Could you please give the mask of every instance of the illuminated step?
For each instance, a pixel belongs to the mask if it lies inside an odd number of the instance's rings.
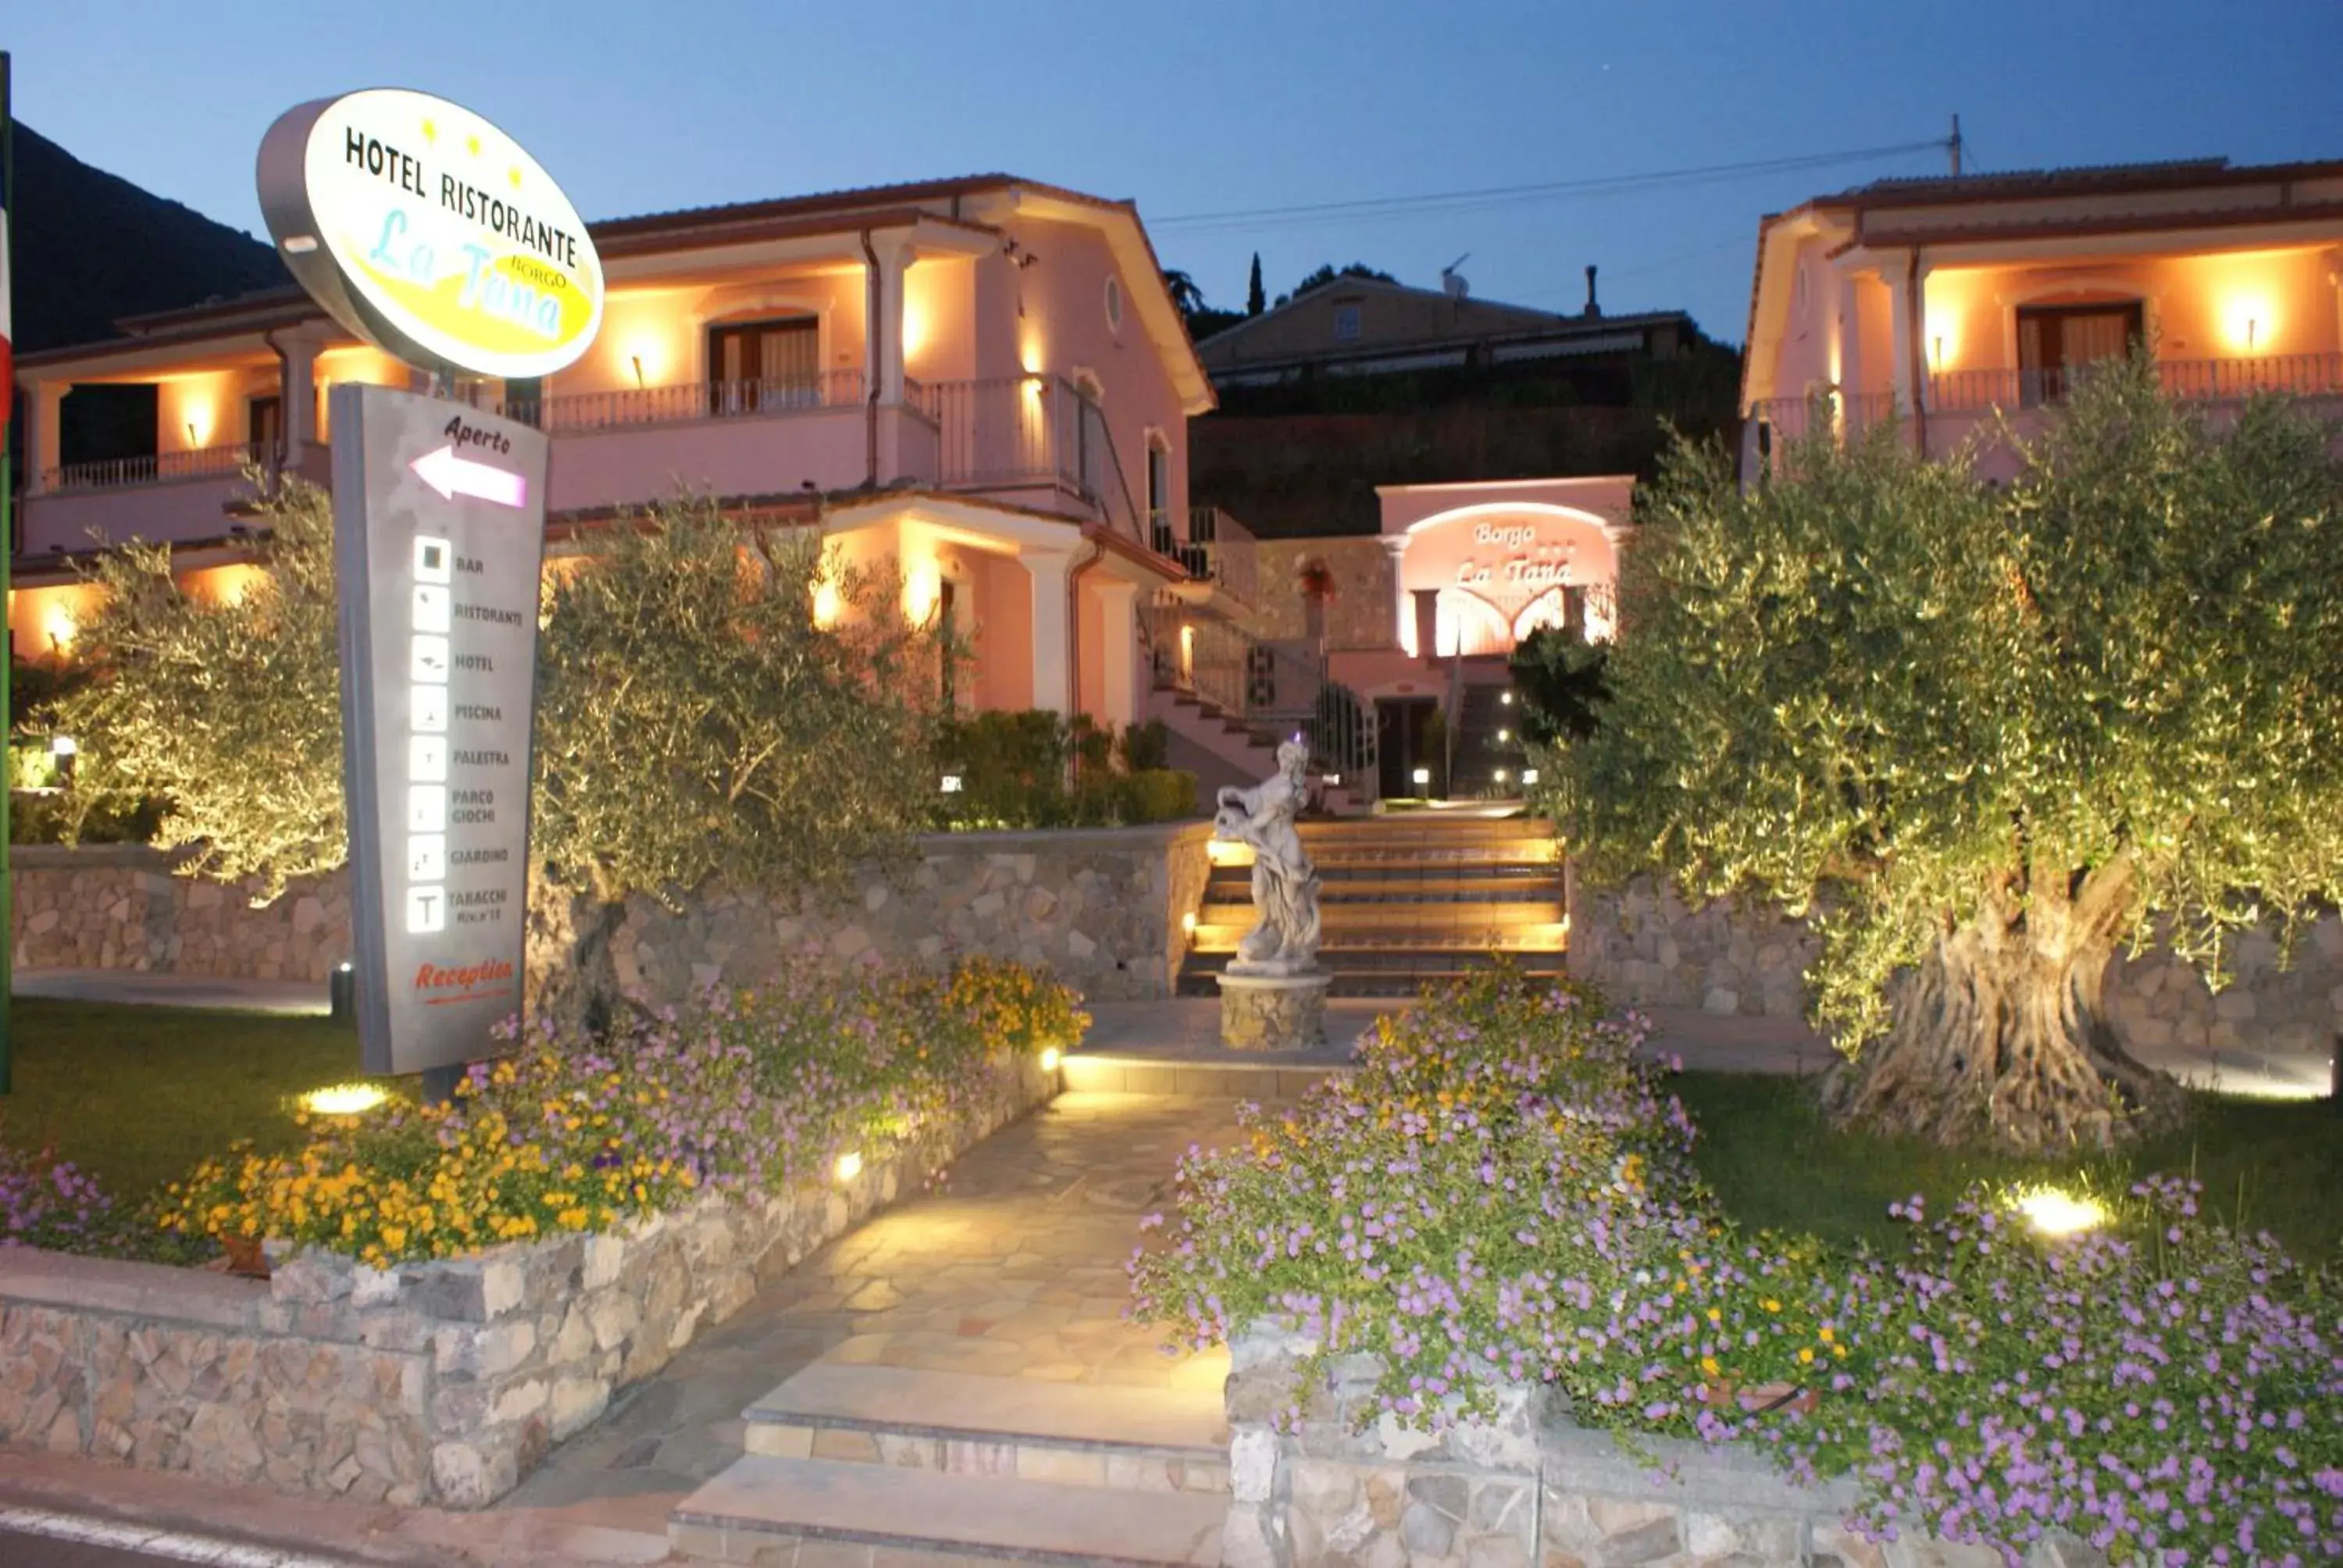
[[[1567,921],[1546,921],[1505,928],[1427,930],[1419,923],[1385,930],[1363,930],[1325,932],[1319,948],[1321,961],[1332,967],[1342,953],[1388,950],[1489,951],[1562,951],[1566,947]],[[1252,928],[1250,922],[1198,926],[1192,950],[1195,954],[1234,953],[1242,936]]]

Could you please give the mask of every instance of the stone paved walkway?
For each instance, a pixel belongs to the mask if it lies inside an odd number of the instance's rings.
[[[750,1306],[690,1346],[599,1424],[559,1450],[499,1508],[662,1536],[672,1506],[742,1452],[741,1410],[814,1359],[1107,1385],[1218,1388],[1227,1374],[1227,1352],[1167,1354],[1158,1332],[1122,1321],[1129,1291],[1121,1265],[1138,1243],[1140,1219],[1163,1207],[1179,1155],[1193,1142],[1217,1144],[1235,1131],[1234,1101],[1116,1094],[1068,1094],[964,1156],[940,1191],[898,1205],[767,1284]]]

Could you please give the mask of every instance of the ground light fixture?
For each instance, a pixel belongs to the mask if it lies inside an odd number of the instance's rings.
[[[62,759],[73,758],[78,754],[78,741],[72,736],[60,734],[52,737],[49,745],[49,751],[54,758]]]
[[[1502,768],[1494,770],[1493,775],[1493,781],[1501,786],[1507,781],[1507,770]]]
[[[1058,1070],[1062,1059],[1061,1050],[1056,1046],[1043,1049],[1040,1058],[1040,1063],[1042,1070],[1046,1073],[1053,1073]]]
[[[1427,788],[1430,782],[1430,772],[1428,768],[1418,767],[1412,771],[1412,781],[1420,788]]]
[[[1540,774],[1537,769],[1524,769],[1521,774],[1521,782],[1524,787],[1536,785],[1539,781]]]
[[[954,794],[962,792],[964,786],[963,776],[958,773],[946,773],[941,776],[940,783],[940,793]]]
[[[1513,702],[1513,693],[1510,690],[1506,690],[1500,693],[1500,703],[1504,706],[1511,706]]]
[[[2106,1207],[2093,1199],[2050,1187],[2036,1187],[2015,1195],[2012,1205],[2037,1232],[2048,1237],[2065,1237],[2103,1227],[2109,1216]]]
[[[312,1114],[338,1116],[360,1114],[381,1105],[390,1098],[387,1091],[377,1084],[359,1081],[330,1085],[309,1091],[299,1098],[302,1108]]]
[[[838,1156],[834,1168],[837,1179],[842,1182],[852,1181],[863,1170],[863,1156],[860,1151],[850,1151]]]
[[[1192,910],[1183,914],[1182,918],[1182,927],[1183,933],[1192,937],[1197,926],[1197,916]]]

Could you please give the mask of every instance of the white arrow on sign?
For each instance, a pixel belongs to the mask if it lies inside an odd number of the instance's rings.
[[[456,456],[453,447],[445,445],[414,460],[409,467],[445,500],[460,494],[508,508],[521,508],[526,503],[527,483],[523,476]]]

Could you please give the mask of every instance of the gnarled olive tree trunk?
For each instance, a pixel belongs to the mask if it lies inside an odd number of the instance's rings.
[[[1889,1031],[1835,1070],[1825,1087],[1825,1106],[1843,1123],[1948,1143],[1980,1139],[2026,1151],[2110,1147],[2176,1120],[2181,1104],[2177,1083],[2130,1057],[2102,1009],[2102,982],[2134,896],[2130,870],[2120,863],[2072,878],[2038,870],[2019,886],[1998,890],[1969,923],[1946,930],[1897,992]]]
[[[532,1021],[549,1020],[567,1033],[598,1037],[610,1029],[625,1001],[611,946],[628,913],[624,902],[613,896],[569,885],[549,874],[532,877],[525,950],[528,992],[526,998],[527,1015]]]

